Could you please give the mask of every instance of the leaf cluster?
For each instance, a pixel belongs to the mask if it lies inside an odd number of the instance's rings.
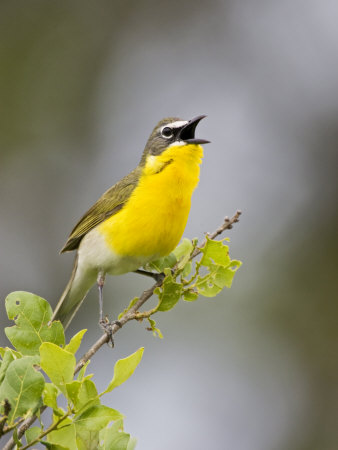
[[[200,248],[197,247],[197,239],[191,240],[184,238],[181,243],[170,255],[148,264],[145,269],[160,273],[164,273],[165,277],[161,286],[156,288],[154,292],[158,297],[158,302],[155,308],[138,314],[136,318],[140,319],[147,318],[149,322],[149,327],[156,336],[163,337],[161,332],[156,326],[156,322],[149,317],[158,311],[166,311],[170,310],[182,299],[188,302],[196,301],[199,296],[210,297],[214,297],[226,287],[230,289],[235,274],[242,263],[238,260],[231,259],[229,253],[229,247],[225,243],[229,239],[216,240],[210,239],[207,235],[204,245]],[[132,300],[129,306],[120,316],[124,314],[137,302],[138,298]],[[197,255],[201,256],[194,265],[192,260]]]
[[[36,295],[25,292],[13,292],[6,299],[6,308],[9,319],[15,320],[15,325],[4,330],[14,348],[0,348],[0,437],[10,431],[14,431],[13,435],[17,448],[26,449],[40,442],[47,448],[53,450],[67,450],[108,449],[131,450],[135,447],[136,441],[123,431],[123,416],[120,412],[101,403],[101,397],[126,381],[133,373],[142,358],[143,347],[129,356],[116,362],[112,380],[104,391],[99,394],[92,378],[93,374],[86,374],[89,360],[75,378],[74,373],[76,362],[75,354],[79,348],[86,330],[79,331],[66,345],[63,327],[60,322],[49,323],[53,312],[47,301]],[[25,434],[25,444],[18,437],[16,430],[19,424],[32,415],[38,415],[39,425],[28,429]],[[40,414],[47,406],[52,412],[52,419],[50,423],[44,424]]]

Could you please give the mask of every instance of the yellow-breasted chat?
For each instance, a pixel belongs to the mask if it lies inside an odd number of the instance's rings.
[[[138,269],[147,263],[169,254],[179,243],[186,225],[191,204],[191,196],[199,181],[200,166],[203,156],[202,144],[209,143],[207,140],[195,138],[196,125],[206,116],[202,115],[188,121],[173,117],[165,118],[156,125],[147,142],[138,166],[104,193],[99,199],[84,215],[75,226],[61,252],[77,250],[73,271],[70,279],[54,311],[52,320],[60,320],[67,327],[83,301],[89,289],[97,282],[99,289],[100,311],[100,323],[105,328],[106,322],[103,318],[103,305],[102,292],[106,274],[117,275],[133,271],[157,276]]]

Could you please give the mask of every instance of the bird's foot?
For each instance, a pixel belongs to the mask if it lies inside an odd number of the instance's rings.
[[[103,330],[108,336],[108,343],[112,348],[114,347],[113,330],[113,326],[116,325],[121,328],[122,326],[122,324],[117,320],[110,322],[107,317],[100,319],[99,324],[100,326]]]
[[[163,282],[166,275],[162,272],[160,273],[154,273],[154,279],[157,283],[161,283]]]
[[[165,275],[163,272],[159,273],[152,272],[139,269],[134,272],[152,278],[158,283],[163,281],[165,277]]]

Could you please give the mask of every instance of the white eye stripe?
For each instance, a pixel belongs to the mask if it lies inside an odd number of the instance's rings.
[[[189,122],[187,121],[176,121],[167,125],[168,126],[172,128],[180,128],[187,124]]]
[[[189,122],[187,121],[174,121],[176,122],[169,123],[165,125],[160,128],[160,132],[162,133],[162,131],[165,127],[169,127],[173,129],[180,128],[187,124]]]

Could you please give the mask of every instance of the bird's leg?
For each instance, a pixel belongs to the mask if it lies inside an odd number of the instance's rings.
[[[105,275],[103,272],[99,272],[97,280],[97,284],[99,292],[99,322],[100,326],[108,335],[112,346],[114,346],[113,336],[112,331],[112,325],[109,321],[107,317],[103,318],[103,288],[105,280]]]
[[[110,322],[107,317],[103,318],[103,288],[105,280],[105,275],[103,272],[99,272],[97,280],[97,282],[99,293],[99,300],[100,318],[99,323],[102,329],[107,333],[109,337],[109,341],[108,344],[110,342],[112,347],[114,347],[113,332],[112,328],[115,324],[119,326],[120,327],[122,326],[120,322],[116,321]]]
[[[143,270],[139,269],[133,272],[139,274],[152,278],[157,282],[163,281],[165,274],[163,273],[156,273]]]
[[[101,324],[106,321],[103,317],[103,288],[105,280],[105,275],[103,272],[99,272],[97,280],[97,284],[99,292],[99,310],[100,318],[99,323]]]

